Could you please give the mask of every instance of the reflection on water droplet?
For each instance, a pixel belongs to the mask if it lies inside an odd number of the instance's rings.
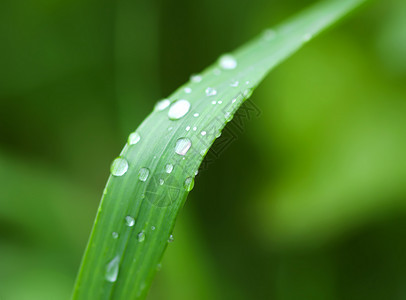
[[[184,156],[187,153],[191,146],[191,141],[187,138],[179,138],[176,143],[175,148],[175,152],[180,155]]]
[[[188,131],[189,131],[191,127],[189,126],[187,126],[185,130]]]
[[[112,232],[112,237],[115,239],[117,239],[119,236],[120,235],[116,232]]]
[[[190,108],[190,103],[186,100],[184,98],[173,103],[169,109],[168,114],[169,119],[174,120],[180,119],[181,118],[187,114]]]
[[[135,222],[135,219],[134,218],[130,216],[126,216],[125,218],[125,222],[127,226],[131,227],[134,226]]]
[[[203,136],[207,135],[206,134],[206,131],[202,131],[201,134]]]
[[[194,179],[191,177],[187,177],[189,178],[186,178],[184,183],[184,187],[187,191],[191,191],[193,189],[194,185]]]
[[[143,242],[145,239],[145,235],[144,231],[141,231],[137,236],[138,242]]]
[[[235,81],[231,83],[230,86],[235,87],[237,87],[239,85],[239,81]]]
[[[116,158],[112,163],[111,168],[110,166],[110,171],[113,176],[121,176],[125,174],[127,172],[128,168],[128,163],[126,159],[122,158],[118,157],[120,158]]]
[[[137,132],[134,132],[130,134],[128,138],[128,144],[133,145],[139,142],[141,137],[140,136]]]
[[[195,175],[199,175],[197,174],[199,173],[197,169],[195,172]]]
[[[223,102],[221,100],[216,103],[221,104],[223,103]]]
[[[193,113],[195,114],[192,116],[197,117],[199,116],[199,113]]]
[[[117,279],[119,268],[120,257],[119,256],[115,256],[106,266],[105,275],[105,279],[110,282],[115,282]]]
[[[193,131],[196,131],[197,129],[196,125],[194,128],[193,126]]]
[[[167,164],[165,167],[165,169],[166,173],[170,174],[171,173],[173,169],[173,165],[171,164]]]
[[[174,238],[172,234],[171,234],[168,239],[168,242],[171,243],[174,241]]]
[[[188,94],[189,94],[193,91],[192,90],[190,87],[186,87],[185,89],[184,87],[184,92]]]
[[[149,169],[144,167],[145,168],[141,168],[139,172],[139,180],[145,182],[148,178],[150,171]]]
[[[214,105],[216,104],[216,101],[214,101],[210,102]]]
[[[193,82],[198,83],[202,81],[202,76],[196,74],[192,74],[194,75],[191,75],[190,80]]]
[[[210,87],[206,88],[205,92],[207,96],[213,96],[217,94],[217,91],[213,88]]]
[[[170,104],[170,100],[168,99],[164,99],[156,103],[155,108],[156,110],[161,111],[167,108]]]
[[[219,59],[219,64],[221,68],[226,69],[230,69],[228,70],[235,69],[237,66],[237,62],[235,58],[232,55],[228,54],[224,54],[226,55],[222,55]]]

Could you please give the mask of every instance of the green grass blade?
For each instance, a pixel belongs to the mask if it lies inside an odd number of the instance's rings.
[[[363,0],[337,0],[322,2],[305,11],[273,30],[267,30],[260,36],[228,56],[223,56],[213,65],[174,92],[168,99],[158,104],[153,111],[130,137],[118,159],[113,162],[110,177],[107,184],[90,239],[76,283],[73,299],[141,299],[145,297],[171,235],[178,214],[189,192],[193,186],[193,180],[205,154],[239,107],[251,95],[253,90],[268,72],[298,49],[313,37],[363,2]],[[181,99],[187,99],[182,102],[176,102]]]

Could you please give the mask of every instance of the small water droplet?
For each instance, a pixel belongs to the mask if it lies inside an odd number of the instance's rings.
[[[198,175],[199,171],[197,169],[195,172],[195,176]]]
[[[203,136],[207,135],[206,134],[206,131],[202,131],[201,134]]]
[[[161,111],[167,108],[170,104],[171,103],[169,99],[164,99],[156,103],[155,108],[156,110]]]
[[[214,101],[210,102],[214,105],[216,104],[216,101]]]
[[[199,116],[199,113],[193,113],[195,114],[192,116],[197,117]]]
[[[170,174],[173,170],[173,168],[174,168],[172,164],[167,164],[165,167],[165,169],[166,173]]]
[[[163,185],[165,181],[163,180],[165,179],[160,179],[159,182],[160,180],[160,185]]]
[[[155,226],[151,226],[151,230],[155,231],[154,230],[157,228]]]
[[[189,110],[191,105],[190,104],[187,100],[183,99],[182,99],[175,102],[171,105],[169,109],[168,114],[169,119],[173,120],[177,120],[181,118],[187,114]]]
[[[117,280],[119,269],[120,256],[115,256],[106,266],[105,275],[105,279],[110,282],[114,282]]]
[[[128,138],[128,144],[132,145],[137,144],[140,140],[141,138],[139,134],[140,133],[134,132],[130,134]]]
[[[187,131],[189,131],[191,127],[189,126],[188,126],[184,129]]]
[[[158,263],[156,268],[158,272],[159,271],[162,269],[162,264],[160,263]]]
[[[125,218],[125,222],[127,226],[131,227],[134,226],[135,222],[135,219],[131,216],[126,216]]]
[[[193,91],[192,90],[190,87],[186,87],[185,89],[184,87],[184,92],[188,94],[189,94]]]
[[[234,99],[233,98],[232,103],[235,103],[236,101],[236,99]]]
[[[246,85],[250,84],[250,81],[247,80],[245,83]]]
[[[119,236],[120,235],[116,232],[112,232],[112,235],[113,239],[117,239]]]
[[[237,62],[235,58],[232,55],[228,54],[224,54],[226,55],[222,55],[219,59],[219,64],[221,68],[231,70],[231,69],[235,69],[237,66]]]
[[[239,85],[239,81],[233,81],[230,85],[230,86],[235,87],[237,87]]]
[[[187,191],[191,191],[193,189],[194,185],[194,179],[191,177],[187,177],[189,178],[186,178],[184,183],[184,187]]]
[[[197,129],[196,125],[194,128],[193,126],[193,131],[196,131]]]
[[[175,152],[180,155],[184,156],[187,153],[191,146],[191,141],[187,138],[179,138],[176,143],[175,148]]]
[[[202,80],[202,76],[196,74],[192,74],[190,78],[191,81],[197,83],[201,82]]]
[[[174,241],[174,238],[172,234],[171,234],[168,239],[168,242],[171,243]]]
[[[148,178],[150,172],[151,171],[147,168],[144,167],[140,169],[139,174],[139,180],[145,182]]]
[[[223,103],[223,102],[221,100],[216,103],[221,104]]]
[[[125,174],[127,172],[128,168],[128,163],[126,159],[122,158],[118,157],[120,158],[116,158],[112,163],[111,168],[110,166],[110,171],[113,176],[121,176]]]
[[[145,238],[145,234],[144,231],[141,231],[137,236],[138,242],[144,242]]]
[[[169,126],[168,131],[170,131],[174,128],[172,127],[170,127]]]
[[[206,88],[205,92],[207,96],[213,96],[217,94],[217,92],[214,88],[210,87],[209,87],[207,88]]]

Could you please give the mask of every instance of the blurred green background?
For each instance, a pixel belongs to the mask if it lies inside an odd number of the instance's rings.
[[[244,128],[233,143],[201,172],[174,229],[175,242],[169,246],[148,299],[313,299],[406,299],[406,2],[402,0],[373,1],[343,23],[310,43],[272,73],[253,95],[252,101],[261,111],[261,115],[244,119]],[[276,24],[315,1],[284,0],[220,1],[151,1],[117,0],[1,0],[0,8],[0,300],[68,299],[112,161],[119,154],[129,132],[137,127],[158,99],[168,95],[188,78],[214,61],[220,54],[234,49],[266,28]]]

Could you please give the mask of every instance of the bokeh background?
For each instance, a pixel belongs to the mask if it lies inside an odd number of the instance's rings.
[[[243,129],[213,163],[201,171],[175,228],[175,242],[169,246],[148,298],[154,299],[313,299],[406,299],[406,2],[402,0],[371,1],[341,24],[316,39],[272,72],[253,95],[252,101],[261,112],[244,119]],[[0,4],[0,300],[52,300],[69,298],[111,163],[121,150],[129,133],[137,127],[155,103],[212,62],[222,53],[229,51],[315,1],[305,0],[200,1],[68,0],[2,0]]]

